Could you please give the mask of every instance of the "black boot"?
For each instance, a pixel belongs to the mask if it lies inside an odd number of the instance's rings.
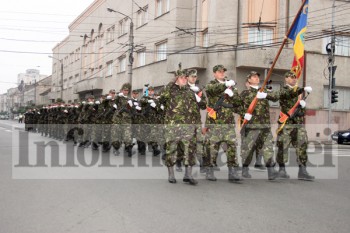
[[[213,167],[207,167],[206,172],[206,179],[210,181],[217,181],[217,179],[214,174],[214,170]]]
[[[315,178],[316,177],[312,176],[307,172],[306,167],[305,165],[299,165],[298,179],[301,180],[313,181]]]
[[[153,146],[152,145],[153,152],[153,156],[157,156],[161,153],[160,150],[159,150],[157,145]]]
[[[93,142],[92,143],[92,147],[91,145],[92,149],[93,150],[98,150],[99,147],[97,143]]]
[[[182,171],[182,166],[181,161],[177,160],[179,161],[176,161],[176,171],[178,172],[182,172],[183,170]]]
[[[125,150],[127,153],[128,157],[132,157],[132,147],[134,146],[130,145],[128,146],[127,146]]]
[[[91,142],[90,141],[86,141],[85,145],[83,146],[86,148],[88,148],[91,144]]]
[[[278,176],[278,172],[275,170],[273,165],[268,165],[270,166],[265,166],[267,167],[268,175],[268,180],[275,180]]]
[[[279,164],[279,168],[278,177],[284,179],[289,179],[290,177],[287,173],[285,169],[285,164]]]
[[[174,168],[172,167],[168,167],[168,179],[169,183],[176,183],[175,175],[174,172]]]
[[[241,180],[241,178],[238,173],[238,167],[229,167],[228,170],[229,168],[228,176],[228,180],[231,182],[236,182]]]
[[[185,169],[185,175],[183,179],[183,182],[188,183],[192,185],[194,185],[198,184],[198,181],[193,178],[192,173],[192,166],[186,166]]]
[[[109,152],[111,147],[111,146],[109,142],[104,142],[102,148],[102,152]]]
[[[80,143],[78,147],[84,147],[87,142],[88,141],[84,141]]]
[[[252,177],[249,172],[249,167],[247,166],[243,166],[242,171],[242,177],[247,178],[251,178]]]

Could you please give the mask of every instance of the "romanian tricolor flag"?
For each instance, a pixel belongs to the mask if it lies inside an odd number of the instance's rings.
[[[288,36],[288,38],[294,41],[294,47],[293,45],[294,54],[295,54],[293,62],[291,71],[295,73],[298,79],[300,78],[304,65],[304,44],[305,40],[304,38],[307,26],[308,4],[309,0],[306,0],[304,4],[303,9],[296,21]]]

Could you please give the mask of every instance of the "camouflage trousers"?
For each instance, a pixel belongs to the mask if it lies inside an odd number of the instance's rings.
[[[204,151],[204,138],[201,132],[201,126],[196,126],[198,127],[195,127],[196,148],[196,157],[198,161],[202,164]],[[182,161],[184,153],[184,147],[182,143],[180,143],[177,148],[178,159],[181,161]]]
[[[111,140],[112,144],[115,149],[119,149],[122,143],[126,144],[125,145],[125,147],[130,146],[132,146],[132,137],[131,124],[112,124],[111,127]]]
[[[204,146],[203,163],[203,167],[211,167],[216,165],[216,161],[219,153],[220,147],[225,145],[225,149],[227,158],[227,167],[235,167],[239,166],[237,158],[237,146],[236,139],[235,124],[214,124],[212,125],[208,125],[208,130],[205,136]]]
[[[288,162],[288,151],[291,145],[296,149],[297,161],[299,165],[306,165],[308,159],[307,152],[308,142],[308,138],[306,130],[302,126],[298,125],[285,125],[283,129],[278,133],[277,140],[277,144],[278,150],[276,159],[279,164],[284,164]]]
[[[96,143],[101,142],[102,142],[102,136],[103,128],[103,124],[93,124],[91,135],[91,140]]]
[[[194,166],[196,163],[196,157],[195,159],[196,151],[196,140],[195,129],[197,128],[192,125],[165,125],[164,128],[165,135],[166,155],[165,164],[168,168],[174,166],[177,160],[183,160],[184,166]],[[178,154],[178,146],[182,147],[183,154]]]
[[[241,154],[243,166],[248,166],[251,162],[253,157],[254,151],[258,150],[262,153],[265,163],[268,166],[273,164],[273,157],[274,153],[273,146],[273,138],[272,133],[270,128],[257,128],[255,129],[245,129],[245,133],[242,136]]]

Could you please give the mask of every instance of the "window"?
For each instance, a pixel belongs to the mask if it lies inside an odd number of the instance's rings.
[[[128,18],[124,18],[124,19],[119,21],[119,36],[121,36],[127,33],[128,31],[127,26]]]
[[[123,72],[126,71],[126,56],[122,56],[124,57],[121,57],[117,60],[119,60],[119,72]]]
[[[112,76],[113,74],[113,61],[110,61],[106,63],[107,67],[106,73],[106,77]]]
[[[267,28],[260,28],[260,32],[258,29],[259,28],[252,27],[254,28],[249,28],[248,37],[248,43],[249,43],[257,45],[268,45],[272,43],[273,35],[273,29]]]
[[[145,65],[146,63],[146,55],[145,50],[141,50],[143,51],[138,51],[137,54],[137,66],[140,67]]]
[[[106,42],[108,43],[114,40],[115,28],[115,26],[113,26],[107,29]]]
[[[78,61],[80,58],[80,48],[78,48],[77,50],[76,48],[75,57],[75,61]]]
[[[156,17],[158,17],[166,13],[170,10],[170,0],[156,0]]]
[[[161,42],[157,44],[156,45],[156,61],[159,61],[166,60],[167,54],[167,41],[163,42]]]
[[[202,47],[208,47],[209,45],[209,40],[208,29],[205,29],[202,33]]]
[[[148,5],[144,7],[138,11],[137,12],[137,27],[139,27],[147,23],[148,21]]]

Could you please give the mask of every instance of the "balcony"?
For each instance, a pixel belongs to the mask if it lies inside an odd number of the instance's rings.
[[[86,79],[79,81],[73,86],[73,92],[76,94],[85,92],[89,91],[98,90],[103,90],[103,81],[102,77],[93,77],[95,78]]]
[[[237,68],[251,68],[249,67],[258,68],[262,68],[262,69],[270,67],[277,53],[279,48],[266,48],[247,49],[245,50],[240,48],[237,52]],[[275,69],[284,70],[290,70],[291,66],[294,55],[293,50],[290,48],[283,49],[275,66]]]
[[[178,65],[180,61],[182,64],[182,68],[184,69],[191,68],[202,69],[206,69],[207,67],[207,61],[208,57],[206,53],[199,53],[197,54],[193,53],[191,54],[189,50],[187,54],[184,50],[184,53],[177,53],[168,55],[167,60],[167,72],[174,72],[178,69]]]

